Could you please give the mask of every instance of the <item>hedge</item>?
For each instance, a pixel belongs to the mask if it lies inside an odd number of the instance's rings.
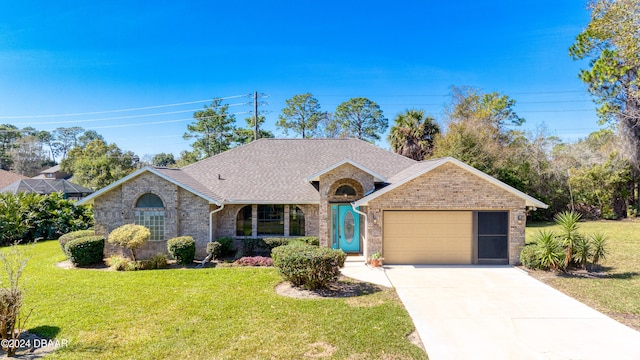
[[[340,268],[343,267],[346,255],[342,250],[336,250],[328,248],[309,245],[300,245],[294,246],[288,245],[274,248],[272,252],[273,263],[285,280],[289,281],[296,286],[302,286],[308,289],[313,289],[324,288],[330,283],[336,281],[340,273]]]
[[[196,248],[194,239],[190,236],[183,236],[179,237],[173,238],[167,241],[167,248],[169,252],[176,260],[178,264],[186,265],[192,263],[195,257],[195,252]]]
[[[103,236],[96,235],[92,236],[87,236],[71,240],[65,244],[65,253],[69,253],[69,260],[76,266],[83,266],[102,262],[103,258],[103,255],[105,239]]]
[[[60,236],[58,240],[63,251],[67,257],[68,258],[70,257],[65,248],[65,246],[69,241],[80,238],[90,236],[94,236],[95,234],[94,230],[80,230],[76,231],[70,232],[61,236]]]

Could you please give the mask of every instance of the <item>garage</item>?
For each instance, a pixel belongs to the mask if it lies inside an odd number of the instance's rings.
[[[387,264],[471,264],[473,260],[473,212],[469,211],[384,211],[383,224],[383,255]]]

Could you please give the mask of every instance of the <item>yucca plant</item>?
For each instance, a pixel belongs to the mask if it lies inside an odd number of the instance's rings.
[[[605,259],[608,252],[607,246],[608,244],[608,239],[605,234],[601,233],[594,233],[590,235],[590,240],[592,251],[591,250],[592,261],[593,265],[599,265],[599,261]]]
[[[574,243],[580,236],[578,232],[579,226],[579,222],[581,218],[581,214],[574,211],[564,211],[566,212],[559,213],[555,215],[554,220],[561,229],[560,238],[565,249],[564,268],[568,267],[569,263],[572,259]]]
[[[575,237],[573,247],[573,255],[574,261],[584,269],[586,269],[587,263],[591,257],[592,253],[592,249],[591,242],[586,238],[579,235]]]
[[[565,254],[564,250],[557,236],[553,231],[543,230],[534,235],[534,240],[536,244],[536,253],[540,267],[540,268],[557,270],[564,267],[563,262]]]

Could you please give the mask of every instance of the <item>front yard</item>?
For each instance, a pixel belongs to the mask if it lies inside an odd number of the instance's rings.
[[[65,259],[56,240],[37,244],[24,277],[24,287],[27,294],[26,308],[34,309],[27,326],[30,331],[46,337],[69,341],[67,345],[47,357],[53,359],[167,359],[305,358],[320,357],[359,359],[378,358],[400,359],[427,358],[422,350],[408,341],[407,336],[414,328],[410,318],[393,290],[386,290],[353,298],[311,299],[295,299],[277,295],[273,288],[282,280],[274,268],[219,268],[155,270],[124,272],[93,270],[61,269],[54,264]]]
[[[531,271],[531,275],[590,306],[635,329],[640,330],[640,220],[626,220],[624,221],[593,221],[580,223],[580,231],[584,233],[603,232],[609,237],[609,254],[603,263],[603,272],[598,274],[581,272],[570,274],[537,271]],[[527,226],[527,241],[529,242],[536,232],[543,229],[557,230],[557,227],[549,223],[535,223]]]

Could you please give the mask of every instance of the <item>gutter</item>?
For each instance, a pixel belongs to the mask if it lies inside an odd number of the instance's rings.
[[[350,204],[353,210],[353,211],[362,216],[363,216],[364,220],[364,230],[363,255],[365,259],[365,264],[368,257],[368,249],[367,245],[368,239],[368,228],[367,215],[363,212],[362,212],[357,209],[356,210],[355,202],[350,203]]]
[[[214,210],[209,213],[209,243],[213,242],[213,214],[214,214],[224,209],[225,205],[226,204],[222,203],[220,204],[220,208]],[[211,259],[213,255],[214,254],[208,254],[198,267],[199,268],[203,268],[207,262],[208,263]]]

